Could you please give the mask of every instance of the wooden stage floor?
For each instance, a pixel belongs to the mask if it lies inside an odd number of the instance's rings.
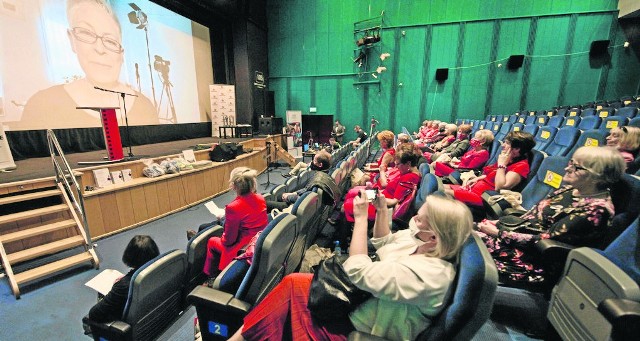
[[[209,144],[221,142],[240,142],[251,138],[230,138],[226,139],[215,137],[205,137],[194,139],[173,141],[147,145],[133,146],[132,150],[135,157],[159,157],[165,155],[179,154],[183,150],[192,148],[199,144]],[[17,167],[14,171],[0,172],[0,183],[7,183],[55,176],[55,172],[50,157],[42,157],[38,158],[31,158],[14,162]],[[66,154],[65,155],[72,169],[89,167],[89,165],[79,165],[78,162],[102,160],[107,154],[105,150],[95,151],[82,153]],[[124,148],[125,155],[128,155],[128,147]],[[252,138],[265,137],[257,135]]]

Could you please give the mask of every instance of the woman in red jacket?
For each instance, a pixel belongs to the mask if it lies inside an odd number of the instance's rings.
[[[444,157],[433,163],[434,173],[435,175],[440,177],[449,175],[457,169],[479,169],[484,166],[488,160],[490,155],[488,149],[492,145],[494,138],[493,133],[489,130],[484,129],[478,131],[470,141],[470,145],[471,147],[459,160],[455,158],[448,158]]]
[[[256,180],[257,174],[255,170],[245,167],[238,167],[231,171],[229,183],[231,188],[237,195],[235,199],[225,207],[224,231],[221,237],[210,237],[207,246],[207,255],[203,271],[207,276],[214,277],[230,263],[240,250],[249,243],[254,235],[265,228],[268,222],[266,203],[262,195],[256,193],[257,184]]]

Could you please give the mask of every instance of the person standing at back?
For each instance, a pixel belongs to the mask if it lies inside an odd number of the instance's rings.
[[[340,144],[342,144],[344,134],[346,129],[344,125],[341,124],[339,120],[336,120],[334,126],[333,125],[331,136],[335,138],[336,141]]]

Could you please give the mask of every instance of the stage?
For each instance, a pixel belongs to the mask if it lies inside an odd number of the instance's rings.
[[[182,150],[190,149],[199,144],[209,144],[221,142],[239,142],[251,139],[250,137],[244,138],[229,138],[225,139],[216,137],[205,137],[193,139],[172,141],[153,144],[141,145],[132,147],[133,154],[136,156],[144,156],[155,158],[165,155],[181,154]],[[5,183],[29,180],[56,176],[50,157],[38,157],[15,161],[17,168],[9,172],[0,172],[0,183]],[[101,150],[81,153],[65,154],[66,157],[72,169],[83,168],[89,167],[86,165],[81,165],[77,162],[104,160],[103,159],[107,154],[106,150]],[[125,156],[128,155],[129,148],[124,148]],[[261,135],[254,138],[263,138],[266,136]]]

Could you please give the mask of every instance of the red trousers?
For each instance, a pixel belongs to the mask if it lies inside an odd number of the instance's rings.
[[[285,277],[244,319],[244,324],[242,335],[246,340],[339,340],[346,340],[348,333],[354,329],[349,321],[342,321],[345,323],[334,323],[324,326],[312,318],[307,306],[309,291],[313,275],[304,273],[293,273]]]

